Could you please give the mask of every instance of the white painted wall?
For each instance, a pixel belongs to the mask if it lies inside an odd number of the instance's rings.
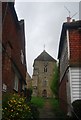
[[[70,85],[71,99],[71,103],[76,100],[81,99],[81,67],[70,67],[69,69],[70,81]]]

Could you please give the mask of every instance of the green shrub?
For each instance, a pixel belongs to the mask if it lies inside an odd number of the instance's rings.
[[[33,120],[33,117],[31,109],[29,105],[25,102],[25,98],[23,97],[18,96],[20,95],[14,94],[8,94],[4,96],[3,97],[3,102],[2,109],[3,107],[2,114],[2,120]]]
[[[55,98],[56,99],[53,98],[49,100],[51,101],[50,102],[52,106],[52,108],[54,112],[56,119],[57,120],[70,120],[67,116],[62,110],[60,107],[59,100]]]
[[[53,74],[52,81],[50,87],[55,97],[58,98],[58,94],[59,84],[59,73],[57,64],[55,64]]]
[[[25,92],[24,96],[26,97],[26,101],[29,102],[31,101],[32,89],[30,88],[31,89],[26,89],[25,87]]]
[[[39,118],[39,114],[38,107],[35,105],[31,103],[30,106],[33,118],[33,120],[38,120]]]
[[[39,108],[42,108],[43,107],[45,102],[44,98],[38,97],[32,97],[31,102],[33,104]]]

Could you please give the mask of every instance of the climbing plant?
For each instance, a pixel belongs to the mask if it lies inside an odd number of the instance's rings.
[[[57,63],[56,65],[55,63],[53,75],[52,79],[51,86],[50,86],[52,91],[56,98],[57,96],[58,98],[58,94],[59,84],[59,75]]]

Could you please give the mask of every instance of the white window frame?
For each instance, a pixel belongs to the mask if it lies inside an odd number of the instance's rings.
[[[21,50],[21,63],[24,64],[24,57],[23,50]]]
[[[22,90],[25,90],[25,84],[22,85]]]
[[[18,93],[18,85],[19,81],[17,75],[15,73],[14,85],[14,91],[15,89]]]
[[[3,83],[3,92],[7,92],[7,85]]]

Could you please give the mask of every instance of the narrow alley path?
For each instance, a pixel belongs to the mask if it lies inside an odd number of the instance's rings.
[[[62,115],[61,113],[59,117],[59,113],[58,116],[55,116],[54,109],[51,104],[50,99],[45,99],[45,102],[44,107],[39,109],[39,120],[69,120],[69,118],[67,118],[67,117]]]
[[[39,114],[40,120],[42,117],[42,120],[48,119],[49,120],[54,120],[55,115],[54,114],[53,109],[52,111],[52,107],[48,98],[47,100],[46,98],[45,103],[45,104],[43,108],[39,109],[40,115]]]

